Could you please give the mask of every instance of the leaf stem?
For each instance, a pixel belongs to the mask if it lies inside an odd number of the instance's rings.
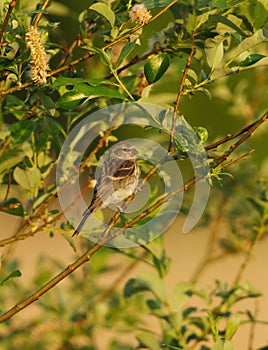
[[[170,141],[168,150],[169,152],[176,149],[175,144],[175,140],[174,138],[176,127],[177,116],[181,99],[183,95],[183,91],[187,74],[189,69],[195,52],[194,31],[192,32],[191,43],[191,50],[186,62],[185,68],[183,72],[183,75],[181,80],[177,97],[174,103],[174,107],[173,114],[171,130],[170,137]]]

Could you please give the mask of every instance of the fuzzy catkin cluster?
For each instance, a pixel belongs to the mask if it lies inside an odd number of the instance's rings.
[[[30,53],[31,75],[34,83],[39,84],[46,84],[46,79],[48,68],[49,68],[47,62],[48,58],[44,48],[43,43],[41,39],[40,33],[35,27],[31,26],[26,34],[26,44],[30,49]]]
[[[146,8],[144,4],[135,4],[130,11],[129,15],[132,22],[135,22],[143,25],[148,23],[151,18],[152,17],[150,13]]]

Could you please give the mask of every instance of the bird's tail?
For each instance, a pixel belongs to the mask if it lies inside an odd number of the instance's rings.
[[[81,231],[85,223],[90,215],[91,215],[92,211],[93,210],[87,209],[86,209],[79,224],[73,234],[72,237],[79,234]]]

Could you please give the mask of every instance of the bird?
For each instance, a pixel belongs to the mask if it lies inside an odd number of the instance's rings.
[[[90,215],[97,210],[109,205],[110,204],[116,204],[120,212],[121,210],[119,204],[123,202],[128,197],[133,193],[138,184],[140,173],[140,168],[136,160],[138,152],[134,146],[128,141],[121,141],[112,147],[108,152],[107,156],[104,161],[101,170],[100,175],[97,180],[91,202],[83,214],[80,222],[74,232],[72,237],[79,234]]]

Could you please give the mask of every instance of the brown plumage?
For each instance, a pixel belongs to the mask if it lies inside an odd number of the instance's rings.
[[[111,148],[103,164],[99,178],[95,187],[93,197],[90,204],[83,214],[82,218],[80,222],[72,236],[77,235],[82,229],[89,216],[95,211],[112,203],[116,204],[120,207],[120,202],[122,202],[133,193],[138,183],[140,173],[140,169],[136,161],[137,151],[131,143],[126,141],[122,141]]]

